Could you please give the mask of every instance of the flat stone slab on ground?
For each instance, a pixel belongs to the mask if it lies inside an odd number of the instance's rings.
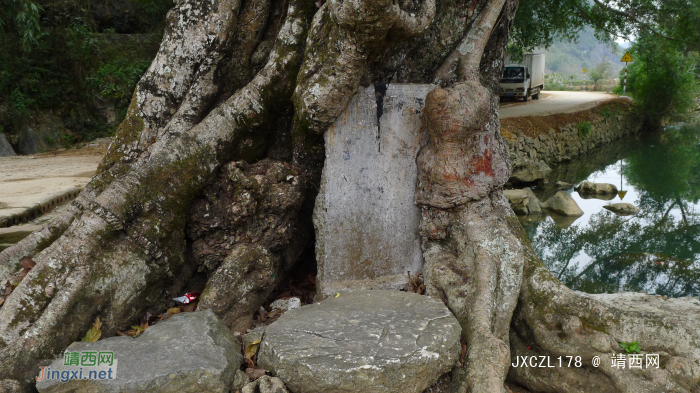
[[[68,347],[67,352],[79,352],[90,351],[97,352],[112,351],[116,362],[116,378],[103,380],[72,380],[65,382],[53,379],[45,379],[36,383],[40,393],[149,393],[153,392],[172,393],[196,393],[211,392],[228,393],[235,374],[243,360],[240,344],[236,338],[211,310],[195,312],[180,313],[149,328],[137,338],[121,336],[100,340],[95,343],[85,342],[77,342]],[[50,364],[51,370],[59,371],[72,369],[64,364],[64,356]],[[91,367],[82,367],[85,376]]]
[[[287,312],[277,321],[267,327],[258,356],[258,365],[278,376],[292,393],[398,393],[420,393],[437,381],[439,377],[450,371],[458,360],[461,348],[460,340],[461,328],[457,320],[440,300],[407,292],[378,290],[360,290],[349,292],[343,292],[337,297]]]
[[[422,111],[426,94],[438,86],[432,85],[398,85],[390,84],[385,86],[386,91],[381,87],[360,88],[345,110],[325,134],[326,158],[319,192],[314,211],[314,223],[316,230],[316,253],[318,264],[317,299],[322,299],[345,289],[398,289],[407,284],[407,271],[415,275],[421,271],[423,262],[419,236],[420,212],[414,202],[417,177],[416,157],[420,148],[427,140],[427,134],[422,128]]]

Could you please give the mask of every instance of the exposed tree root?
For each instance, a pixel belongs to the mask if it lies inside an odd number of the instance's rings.
[[[167,134],[148,148],[150,153],[131,164],[127,173],[109,183],[98,196],[78,202],[84,210],[70,225],[63,235],[33,258],[38,263],[17,287],[0,310],[0,377],[27,381],[33,378],[37,361],[54,357],[70,343],[84,334],[84,329],[98,313],[106,323],[106,335],[127,324],[145,307],[164,301],[163,291],[181,286],[178,275],[191,268],[184,263],[185,249],[185,217],[192,201],[209,182],[214,172],[230,157],[229,152],[247,133],[254,132],[267,122],[270,111],[280,102],[289,101],[302,55],[296,50],[305,37],[310,16],[309,9],[293,3],[267,65],[254,79],[192,129],[181,135]]]
[[[285,163],[266,159],[250,166],[244,162],[231,162],[224,167],[218,181],[205,189],[202,196],[195,201],[191,210],[187,233],[192,245],[193,259],[201,270],[209,272],[215,270],[200,298],[198,309],[213,309],[233,331],[244,331],[252,325],[252,316],[285,276],[299,257],[310,236],[305,236],[311,229],[298,215],[304,196],[305,180],[296,169]]]
[[[514,314],[511,331],[512,364],[518,364],[519,357],[548,356],[557,367],[510,367],[508,380],[537,392],[700,392],[700,302],[695,298],[674,299],[637,293],[625,293],[592,295],[570,290],[553,277],[536,255],[522,229],[515,228],[525,246],[525,258],[524,278],[517,309]],[[618,343],[639,341],[642,351],[642,368],[630,368],[629,357]],[[624,369],[612,367],[612,352],[626,354]],[[659,354],[659,367],[646,365],[648,354]],[[568,356],[581,356],[581,367],[568,366]],[[595,355],[599,357],[600,365],[594,368],[592,360]],[[558,367],[558,356],[564,358],[564,367]]]

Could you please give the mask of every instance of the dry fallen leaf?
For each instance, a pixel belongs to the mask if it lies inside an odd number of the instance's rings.
[[[88,330],[88,331],[82,339],[82,341],[93,342],[95,342],[100,338],[101,334],[101,325],[102,325],[100,320],[99,317],[97,317],[91,329]]]
[[[256,340],[245,348],[245,357],[248,359],[252,359],[257,353],[260,344],[260,340]]]
[[[26,256],[22,258],[19,263],[25,270],[31,270],[36,264],[30,257]]]
[[[135,338],[139,336],[140,334],[144,332],[147,327],[133,325],[132,328],[132,330],[127,331],[126,334],[131,336]]]
[[[181,312],[180,308],[176,307],[172,308],[171,308],[166,311],[170,316],[177,314],[179,314]]]
[[[334,297],[337,298],[340,296],[340,292],[337,292]]]

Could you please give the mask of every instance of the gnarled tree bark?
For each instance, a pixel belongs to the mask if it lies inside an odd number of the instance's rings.
[[[672,300],[673,309],[657,305],[661,301],[645,295],[590,296],[570,291],[555,280],[535,257],[501,190],[510,173],[507,151],[499,133],[497,98],[494,93],[518,0],[329,0],[319,8],[313,0],[185,0],[168,14],[168,25],[158,56],[139,83],[128,112],[94,179],[68,210],[45,227],[0,254],[0,279],[17,285],[0,310],[0,377],[5,385],[30,387],[40,360],[56,357],[73,341],[81,337],[97,315],[104,323],[105,336],[129,326],[144,310],[161,307],[199,272],[209,279],[199,308],[212,308],[233,328],[241,328],[298,258],[310,235],[310,217],[323,159],[323,135],[361,85],[375,82],[440,84],[426,99],[425,118],[431,139],[418,155],[419,181],[416,200],[423,212],[421,230],[429,295],[440,296],[461,322],[468,351],[465,366],[455,370],[454,392],[503,392],[506,374],[513,383],[541,391],[592,390],[669,387],[678,391],[697,389],[700,333],[686,313],[698,311],[698,304],[685,300]],[[529,345],[540,354],[603,354],[618,340],[630,341],[644,338],[668,356],[661,371],[639,377],[586,366],[578,371],[558,369],[546,379],[529,370],[509,368],[509,362]],[[38,264],[20,283],[19,258],[29,254]],[[653,333],[628,327],[629,323],[643,322],[654,325]]]

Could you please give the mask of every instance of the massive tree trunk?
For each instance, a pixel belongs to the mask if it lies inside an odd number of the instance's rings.
[[[452,385],[456,392],[503,392],[507,373],[512,382],[538,390],[559,391],[586,383],[624,391],[635,385],[635,374],[619,377],[609,369],[556,370],[549,380],[519,369],[508,371],[511,358],[534,343],[538,354],[592,354],[592,348],[607,352],[617,340],[633,341],[624,323],[649,320],[661,327],[683,311],[697,311],[697,304],[676,300],[673,311],[651,306],[642,310],[610,298],[583,295],[568,290],[551,277],[534,255],[503,195],[502,186],[511,172],[507,151],[499,132],[497,99],[494,93],[518,0],[333,0],[316,2],[311,0],[185,0],[168,14],[168,25],[158,56],[139,83],[128,112],[93,181],[65,213],[0,255],[0,282],[10,281],[16,287],[0,309],[0,378],[30,386],[40,360],[55,357],[82,335],[97,315],[103,320],[107,336],[127,326],[145,310],[155,310],[203,275],[207,282],[199,307],[214,309],[232,329],[240,329],[294,264],[312,237],[310,219],[324,156],[323,135],[361,85],[373,83],[437,83],[441,87],[428,94],[424,115],[430,138],[418,157],[419,179],[416,201],[424,212],[421,226],[428,293],[442,298],[461,322],[468,349],[465,366],[456,370]],[[672,331],[653,333],[653,343],[671,355],[663,371],[647,377],[686,392],[700,379],[697,369],[699,331],[685,328],[681,340],[671,340]],[[38,263],[21,282],[19,258],[29,255]],[[682,365],[688,373],[675,372],[675,365]],[[561,345],[566,334],[576,338]]]

